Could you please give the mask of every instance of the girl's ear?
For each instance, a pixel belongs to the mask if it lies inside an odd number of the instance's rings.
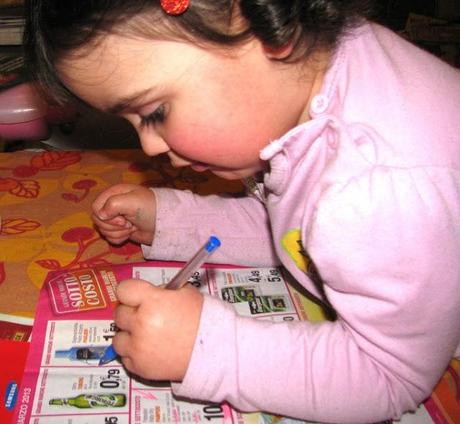
[[[263,50],[267,58],[275,60],[281,60],[285,59],[290,56],[293,50],[294,46],[293,42],[291,42],[283,46],[279,47],[275,47],[263,44]]]

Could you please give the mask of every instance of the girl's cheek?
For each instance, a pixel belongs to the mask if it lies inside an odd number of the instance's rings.
[[[167,142],[171,149],[185,156],[193,158],[194,155],[199,154],[205,150],[206,150],[206,137],[198,130],[194,131],[193,129],[189,128],[184,128],[181,130],[168,132],[167,138]]]

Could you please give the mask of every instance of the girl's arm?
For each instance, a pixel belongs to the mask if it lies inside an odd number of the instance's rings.
[[[234,198],[215,195],[203,196],[197,195],[187,190],[179,190],[155,188],[156,208],[155,232],[152,245],[148,246],[143,245],[144,256],[148,259],[187,261],[195,252],[198,246],[203,245],[210,235],[215,234],[222,241],[222,245],[211,258],[211,262],[220,263],[253,266],[277,266],[279,262],[274,251],[273,244],[266,211],[264,205],[256,199],[251,197]]]
[[[332,188],[321,201],[313,227],[304,229],[303,240],[325,283],[325,290],[339,317],[335,322],[311,323],[307,322],[275,323],[236,316],[231,306],[209,297],[205,297],[198,334],[188,369],[182,384],[173,386],[177,394],[219,402],[226,400],[242,410],[260,410],[322,422],[375,422],[398,417],[403,413],[414,408],[428,396],[458,347],[460,339],[460,268],[457,261],[460,248],[460,174],[454,170],[435,168],[392,169],[381,167],[345,186]]]

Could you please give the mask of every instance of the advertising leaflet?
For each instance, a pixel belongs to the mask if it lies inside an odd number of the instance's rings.
[[[169,383],[148,381],[129,375],[118,360],[101,365],[99,363],[117,330],[113,320],[113,309],[116,304],[115,292],[119,281],[130,278],[138,278],[160,285],[168,283],[182,267],[179,263],[151,262],[101,266],[76,270],[50,272],[40,294],[25,371],[19,388],[20,377],[8,378],[5,394],[5,413],[13,417],[12,424],[130,424],[153,423],[313,424],[309,422],[262,413],[240,413],[227,404],[192,403],[175,397],[172,392]],[[320,308],[287,284],[287,278],[279,268],[239,268],[210,265],[201,269],[192,276],[189,282],[202,292],[218,297],[232,305],[239,314],[257,319],[276,322],[299,320],[319,321],[325,319]],[[453,389],[460,375],[460,361],[453,361],[430,398],[413,413],[406,413],[397,423],[402,424],[445,424],[458,421],[460,412],[457,392]]]
[[[173,396],[169,383],[147,381],[130,376],[118,360],[99,366],[99,362],[117,330],[113,320],[113,308],[116,303],[115,292],[118,282],[128,278],[140,278],[159,285],[167,283],[180,269],[180,265],[172,263],[144,262],[135,264],[107,265],[84,269],[50,273],[41,291],[32,336],[31,345],[25,371],[16,404],[14,424],[94,424],[187,423],[292,423],[300,421],[260,413],[244,414],[236,411],[228,404],[193,403],[177,399]],[[217,296],[233,305],[238,313],[258,319],[277,321],[298,320],[300,316],[291,293],[280,270],[276,268],[229,268],[213,266],[199,269],[189,281],[201,291]]]

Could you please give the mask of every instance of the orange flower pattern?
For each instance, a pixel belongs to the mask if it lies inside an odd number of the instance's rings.
[[[34,154],[30,160],[28,165],[16,165],[12,168],[4,167],[0,167],[0,170],[9,170],[14,176],[20,178],[0,178],[0,192],[7,192],[19,197],[32,198],[38,197],[40,190],[40,184],[37,180],[27,179],[20,179],[31,177],[42,171],[57,171],[65,168],[80,161],[82,156],[77,152],[42,152],[44,153]]]
[[[14,219],[4,219],[1,224],[2,224],[0,230],[0,235],[15,235],[24,233],[29,231],[33,231],[40,226],[40,222],[29,220],[25,218],[16,218]]]

